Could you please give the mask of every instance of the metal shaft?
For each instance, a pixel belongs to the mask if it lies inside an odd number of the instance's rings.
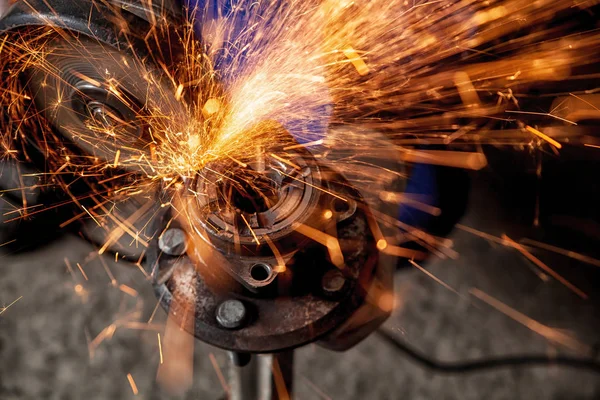
[[[281,353],[273,354],[257,355],[253,356],[249,363],[243,367],[236,366],[234,362],[230,362],[229,375],[229,383],[230,395],[229,400],[289,400],[292,396],[293,364],[293,350]]]

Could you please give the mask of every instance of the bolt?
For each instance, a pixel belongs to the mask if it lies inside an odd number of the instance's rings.
[[[241,301],[237,300],[226,300],[219,305],[217,309],[216,316],[217,321],[221,326],[225,328],[232,329],[240,328],[245,321],[247,312],[245,306]]]
[[[322,282],[322,287],[325,292],[329,294],[333,294],[341,291],[346,283],[346,279],[343,275],[340,270],[330,270],[323,275]]]
[[[176,228],[171,228],[164,232],[159,238],[158,244],[161,251],[169,255],[174,256],[180,256],[186,253],[187,247],[187,238],[185,233],[183,230]]]

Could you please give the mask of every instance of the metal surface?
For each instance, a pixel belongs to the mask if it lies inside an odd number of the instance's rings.
[[[246,308],[242,302],[238,300],[226,300],[219,305],[217,309],[216,316],[217,321],[221,326],[225,328],[232,329],[241,328],[246,319],[247,315]]]

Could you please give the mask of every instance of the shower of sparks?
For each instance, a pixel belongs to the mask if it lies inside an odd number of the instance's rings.
[[[396,0],[238,1],[214,17],[210,0],[202,10],[186,10],[189,20],[178,22],[151,0],[146,0],[148,25],[131,22],[126,11],[105,1],[96,1],[89,15],[101,13],[115,25],[111,34],[119,43],[120,52],[96,38],[68,31],[52,12],[39,15],[42,26],[9,31],[0,40],[0,102],[4,114],[0,122],[0,158],[25,163],[44,158],[38,173],[19,175],[20,208],[7,212],[12,221],[70,205],[78,210],[60,226],[91,222],[107,232],[97,254],[114,289],[138,300],[138,291],[117,281],[101,256],[123,240],[142,249],[152,240],[144,231],[156,213],[153,204],[176,208],[183,196],[202,198],[207,193],[195,191],[193,182],[202,181],[208,188],[230,183],[250,192],[262,192],[258,178],[269,171],[299,184],[302,167],[289,159],[292,151],[306,148],[317,161],[329,164],[363,190],[365,198],[374,198],[396,210],[393,214],[374,207],[369,226],[379,252],[410,260],[411,264],[448,289],[455,290],[415,263],[428,257],[426,252],[402,246],[411,240],[436,257],[457,258],[451,242],[397,220],[397,210],[402,205],[439,217],[446,211],[388,184],[396,178],[406,178],[406,172],[394,170],[389,164],[411,165],[419,163],[478,171],[488,164],[481,147],[508,145],[560,154],[564,144],[545,127],[555,124],[578,125],[560,110],[521,109],[531,88],[545,96],[559,96],[556,83],[581,82],[589,78],[578,71],[600,62],[600,35],[595,31],[574,33],[556,28],[552,19],[575,8],[586,9],[596,2],[496,0],[414,1]],[[181,327],[169,319],[163,340],[158,333],[160,361],[159,379],[178,387],[190,386],[193,343],[181,336]],[[534,321],[475,288],[471,294],[552,341],[574,349],[580,346],[570,337]],[[507,237],[500,238],[463,226],[459,228],[516,250],[549,275],[583,298],[587,295],[544,264],[525,248]],[[158,330],[153,321],[160,299],[147,324],[139,321],[135,312],[110,324],[89,341],[90,355],[119,328]],[[301,234],[326,247],[334,265],[345,267],[340,239],[329,233],[298,222],[293,227]],[[25,194],[32,189],[49,190],[65,194],[56,204],[32,205]],[[282,272],[286,262],[269,236],[256,235],[247,216],[239,214],[257,244],[270,246]],[[596,265],[599,261],[580,254],[531,242],[527,243]],[[346,195],[324,186],[305,184],[346,203]],[[86,293],[68,259],[64,259],[79,296]],[[394,294],[384,292],[377,302],[386,310],[393,308]],[[583,101],[588,89],[578,86],[574,92],[559,94]],[[133,198],[143,202],[131,215],[121,209]],[[263,171],[266,158],[291,168]],[[224,195],[224,211],[236,208],[233,199]],[[218,165],[239,169],[240,175],[224,174]],[[319,210],[324,220],[334,219],[334,210]],[[139,394],[132,375],[127,375],[133,394]],[[215,181],[204,178],[203,171],[214,172]],[[177,209],[178,216],[189,217],[189,210]],[[89,280],[81,264],[76,264],[85,279]],[[592,149],[600,147],[593,142],[582,144]],[[142,255],[136,265],[148,277],[141,266]],[[36,180],[26,184],[24,177]]]
[[[594,31],[564,37],[546,24],[557,14],[572,7],[571,2],[546,0],[526,5],[516,0],[487,2],[459,1],[333,1],[309,2],[307,1],[240,3],[216,19],[207,3],[205,10],[188,10],[189,21],[175,24],[158,5],[146,13],[151,25],[143,33],[126,23],[121,9],[103,3],[96,5],[105,13],[114,13],[120,42],[139,48],[138,37],[144,33],[147,49],[122,54],[95,40],[68,31],[48,19],[43,27],[23,29],[5,34],[1,45],[3,82],[0,97],[10,119],[2,119],[4,157],[27,161],[35,150],[46,154],[48,170],[37,175],[40,185],[59,185],[81,212],[70,222],[87,217],[110,231],[101,254],[127,234],[144,247],[148,242],[134,220],[125,220],[116,213],[119,203],[134,195],[150,197],[162,186],[174,192],[186,181],[196,179],[205,166],[221,160],[234,160],[245,170],[258,147],[277,160],[290,164],[284,153],[301,145],[294,140],[301,140],[319,158],[326,158],[330,150],[350,152],[351,156],[335,162],[340,172],[355,170],[361,150],[353,145],[352,134],[328,136],[326,126],[339,126],[350,132],[357,126],[386,134],[386,141],[372,140],[369,151],[383,159],[394,157],[406,163],[426,163],[478,170],[488,163],[482,153],[415,149],[404,140],[417,137],[424,141],[449,138],[448,143],[492,143],[498,139],[485,139],[494,123],[526,126],[518,144],[531,142],[528,132],[542,141],[533,143],[561,148],[561,143],[525,122],[535,111],[519,110],[512,99],[539,82],[569,79],[574,68],[595,63],[599,39]],[[112,106],[99,105],[80,85],[73,86],[74,79],[106,93]],[[180,43],[181,56],[175,60],[155,45],[162,42]],[[291,136],[255,126],[272,119],[288,127]],[[88,66],[65,74],[73,55]],[[75,192],[73,182],[84,181],[95,190],[84,194]],[[518,36],[525,22],[538,28],[534,34]],[[74,109],[67,97],[85,99],[83,109]],[[34,210],[24,200],[21,216]],[[51,120],[70,114],[58,127]],[[402,204],[402,193],[387,198]],[[512,35],[516,37],[504,42],[499,39]],[[252,186],[252,173],[248,172],[248,184]],[[202,25],[201,40],[195,32]],[[444,213],[431,207],[432,214]],[[494,58],[480,56],[493,52]]]

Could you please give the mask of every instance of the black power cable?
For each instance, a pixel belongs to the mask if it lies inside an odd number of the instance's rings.
[[[427,368],[433,370],[443,373],[471,373],[500,368],[530,367],[541,366],[562,366],[571,368],[584,369],[600,374],[600,363],[592,359],[561,356],[552,357],[535,355],[514,356],[497,358],[487,358],[479,360],[456,362],[446,362],[433,359],[412,348],[384,329],[381,328],[375,332],[382,339],[413,360]]]

